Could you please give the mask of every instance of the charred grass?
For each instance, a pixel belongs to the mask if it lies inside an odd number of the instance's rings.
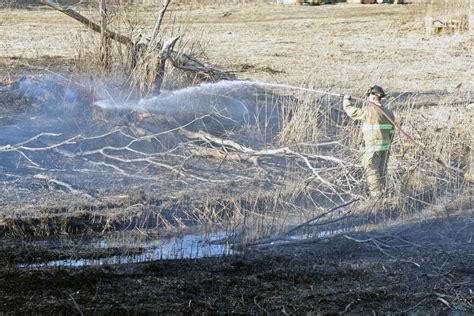
[[[31,271],[25,271],[19,274],[15,271],[3,271],[0,276],[1,282],[2,307],[4,311],[31,312],[60,312],[87,313],[91,312],[144,313],[156,312],[177,313],[249,313],[303,313],[308,312],[360,314],[372,311],[386,313],[472,313],[472,294],[469,289],[474,277],[469,263],[472,259],[473,244],[465,242],[472,238],[472,218],[465,217],[451,220],[437,220],[408,224],[386,231],[373,232],[369,237],[385,241],[382,251],[370,242],[357,242],[341,236],[310,243],[251,251],[242,256],[195,260],[163,261],[147,264],[108,267],[104,269],[92,268]],[[350,234],[352,238],[359,240],[368,239],[367,235]],[[398,236],[400,240],[390,241],[389,236]]]

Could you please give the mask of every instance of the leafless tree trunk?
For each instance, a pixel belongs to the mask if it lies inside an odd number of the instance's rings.
[[[100,0],[100,4],[101,26],[101,47],[100,58],[102,65],[104,69],[109,69],[110,65],[110,38],[107,33],[107,29],[108,19],[107,9],[105,0]]]

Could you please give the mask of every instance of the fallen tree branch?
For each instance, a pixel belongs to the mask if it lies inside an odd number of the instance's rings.
[[[196,132],[189,131],[184,129],[179,129],[178,133],[184,136],[189,139],[194,140],[200,140],[209,143],[213,143],[222,146],[226,146],[240,152],[255,156],[269,156],[282,154],[291,155],[295,155],[299,157],[306,157],[314,159],[319,159],[337,163],[342,164],[346,163],[344,161],[335,157],[319,155],[303,155],[294,151],[287,147],[280,148],[274,149],[256,150],[242,145],[234,141],[220,138],[210,134],[202,131]]]
[[[339,205],[303,223],[295,227],[276,237],[262,240],[254,242],[246,245],[250,247],[259,245],[266,244],[278,241],[283,240],[288,236],[304,227],[311,226],[311,223],[318,220],[323,217],[340,209],[348,206],[360,200],[358,199],[354,199],[350,201],[341,205]],[[331,223],[337,220],[339,219],[336,219],[336,220],[332,220],[327,222],[327,223]],[[351,212],[350,211],[345,214],[346,215]]]
[[[385,244],[385,243],[381,241],[376,238],[369,238],[364,240],[360,240],[347,235],[344,235],[345,238],[354,241],[358,243],[372,243],[380,252],[394,260],[406,263],[409,263],[414,265],[420,269],[421,265],[411,260],[403,259],[398,258],[389,253],[380,246],[382,245],[389,248],[391,247]]]
[[[201,140],[205,142],[217,144],[221,146],[227,146],[232,148],[238,151],[246,153],[247,152],[254,152],[254,150],[243,146],[234,141],[230,140],[225,140],[207,133],[201,131],[199,132],[195,132],[189,131],[183,128],[178,130],[178,133],[184,136],[189,139],[194,140]]]
[[[177,56],[178,57],[173,56],[169,59],[174,67],[183,71],[187,72],[191,72],[198,73],[208,78],[211,78],[215,80],[235,80],[237,77],[233,74],[229,72],[207,66],[206,66],[197,60],[188,56],[185,54],[181,54]]]
[[[253,164],[258,167],[258,157],[253,156],[249,156],[238,152],[224,152],[220,150],[212,148],[207,147],[203,147],[190,144],[188,144],[184,147],[190,152],[191,155],[195,156],[206,157],[210,157],[215,159],[225,161],[223,160],[240,162],[245,161]]]
[[[304,155],[294,151],[287,147],[273,149],[255,150],[241,145],[231,140],[226,140],[202,131],[197,132],[193,132],[183,129],[179,129],[178,133],[179,133],[189,139],[194,140],[200,140],[209,143],[214,143],[224,148],[227,147],[241,153],[237,154],[230,154],[225,150],[225,156],[237,161],[246,161],[251,162],[256,165],[258,165],[259,157],[272,156],[293,156],[301,159],[319,181],[324,184],[336,193],[337,191],[333,184],[332,184],[321,176],[316,168],[314,168],[309,159],[321,159],[342,164],[343,162],[337,158],[318,155]],[[220,154],[215,150],[208,150],[206,151],[194,151],[194,154],[203,154],[207,156],[212,156],[221,160],[224,154]]]
[[[96,32],[101,32],[101,27],[97,24],[93,22],[79,13],[69,8],[64,7],[57,3],[53,2],[50,0],[41,0],[41,4],[42,3],[58,11],[63,13],[81,23],[90,29]],[[129,38],[125,36],[115,32],[108,30],[104,30],[105,35],[118,42],[131,48],[134,46],[134,42]]]
[[[93,197],[86,193],[82,191],[74,189],[72,186],[62,181],[57,180],[49,177],[45,175],[39,174],[37,174],[33,176],[34,179],[43,180],[47,181],[49,183],[53,183],[61,187],[63,187],[67,189],[70,193],[75,194],[81,194],[87,197],[92,198],[94,198]]]

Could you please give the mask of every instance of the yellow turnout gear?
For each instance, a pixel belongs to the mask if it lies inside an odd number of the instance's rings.
[[[392,123],[374,106],[367,106],[359,107],[353,104],[350,99],[345,98],[343,104],[344,111],[353,119],[362,121],[362,128],[365,146],[362,161],[366,173],[370,194],[373,196],[381,196],[385,189],[387,165],[391,143],[395,129]],[[380,109],[394,121],[394,113],[388,109],[381,107]]]

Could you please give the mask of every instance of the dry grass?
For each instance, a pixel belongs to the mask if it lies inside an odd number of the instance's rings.
[[[428,7],[427,15],[440,20],[444,22],[450,27],[445,28],[445,32],[449,33],[458,32],[463,32],[469,30],[469,19],[470,5],[469,0],[453,0],[447,1],[441,0],[437,0]]]
[[[424,7],[412,6],[360,6],[340,4],[333,6],[308,7],[267,5],[263,4],[204,6],[203,7],[173,6],[167,18],[165,28],[173,26],[183,28],[181,33],[186,34],[188,47],[200,42],[205,43],[207,56],[212,64],[236,70],[241,78],[304,84],[310,82],[320,88],[332,88],[341,91],[365,91],[367,85],[376,81],[393,92],[414,91],[420,92],[443,89],[451,89],[461,83],[466,87],[471,84],[469,74],[463,70],[472,63],[469,52],[471,45],[468,35],[459,35],[454,38],[440,37],[426,37],[423,30]],[[95,43],[94,36],[82,26],[59,13],[47,10],[35,11],[11,10],[0,12],[4,26],[0,32],[3,44],[0,48],[0,56],[20,56],[34,58],[46,55],[70,58],[74,56],[77,43],[74,34],[80,33],[85,42]],[[155,15],[138,7],[132,7],[129,11],[129,23],[116,18],[112,23],[114,29],[133,36],[150,34]],[[91,9],[82,9],[85,15],[95,17],[96,13]]]

